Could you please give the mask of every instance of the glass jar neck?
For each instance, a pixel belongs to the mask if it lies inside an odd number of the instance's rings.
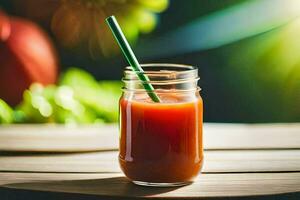
[[[146,81],[153,86],[156,91],[166,91],[170,90],[174,91],[175,90],[182,91],[197,90],[197,83],[199,79],[198,73],[198,69],[195,67],[187,65],[173,64],[164,64],[157,63],[153,64],[142,64],[143,72],[137,72],[142,73],[149,77],[150,81]],[[126,67],[124,72],[124,76],[122,80],[124,83],[124,90],[135,91],[144,91],[143,82],[139,80],[135,72],[130,67]]]

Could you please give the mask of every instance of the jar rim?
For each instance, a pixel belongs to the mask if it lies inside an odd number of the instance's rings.
[[[143,74],[147,74],[150,72],[156,74],[169,74],[172,72],[172,73],[181,74],[194,72],[198,70],[198,68],[194,66],[185,64],[167,63],[142,63],[144,64],[140,64],[140,65],[143,69],[152,67],[156,68],[161,67],[171,67],[179,69],[182,69],[182,71],[168,71],[169,70],[152,71],[154,70],[150,71],[145,70],[142,72],[137,72],[133,71],[131,66],[126,66],[124,72],[124,73],[133,74],[139,73]]]
[[[121,89],[123,92],[128,91],[128,92],[143,93],[155,93],[159,94],[164,93],[173,93],[171,94],[190,92],[201,92],[202,88],[198,86],[196,88],[190,89],[179,89],[181,90],[175,89],[171,89],[173,90],[167,89],[155,89],[151,92],[148,92],[144,89],[129,89],[125,87],[122,87]]]
[[[142,67],[144,71],[140,72],[137,72],[133,70],[131,66],[129,66],[125,67],[124,73],[124,77],[122,79],[123,82],[135,82],[156,84],[160,85],[161,84],[171,84],[187,82],[194,81],[198,81],[200,78],[198,74],[198,68],[194,66],[190,65],[181,64],[165,63],[148,63],[144,64],[141,64],[141,68]],[[137,74],[144,74],[148,76],[150,80],[148,81],[142,81],[137,78]],[[157,80],[157,78],[164,78],[164,80],[160,79],[161,80]],[[155,69],[159,69],[160,70],[155,70]]]
[[[127,66],[124,71],[124,76],[122,80],[125,84],[125,89],[129,90],[132,89],[136,90],[139,88],[143,88],[143,84],[151,84],[156,89],[176,88],[182,90],[188,90],[197,88],[197,83],[199,79],[198,72],[198,68],[194,66],[190,65],[181,64],[163,63],[148,63],[146,64],[140,64],[144,71],[140,72],[134,71],[131,66]],[[143,74],[147,76],[149,80],[141,81],[138,77],[139,74]]]

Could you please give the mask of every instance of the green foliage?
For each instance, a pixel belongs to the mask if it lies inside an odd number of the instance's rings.
[[[14,111],[4,101],[0,101],[0,123],[52,123],[75,124],[106,123],[117,122],[118,116],[118,101],[121,94],[121,83],[118,81],[103,81],[99,82],[94,79],[91,75],[84,71],[76,68],[71,68],[61,76],[58,85],[50,85],[45,87],[38,83],[32,84],[30,88],[24,92],[21,104],[16,107]]]
[[[74,92],[74,97],[80,102],[88,109],[94,111],[98,117],[102,119],[106,122],[116,122],[118,118],[118,101],[121,94],[121,83],[119,82],[107,81],[103,81],[98,83],[91,75],[86,72],[76,68],[72,68],[62,76],[60,83],[62,85],[68,86],[72,88]]]
[[[1,123],[4,124],[11,123],[13,120],[13,112],[12,108],[1,99],[0,100],[0,125]]]

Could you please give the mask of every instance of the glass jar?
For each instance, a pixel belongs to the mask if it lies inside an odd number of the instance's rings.
[[[175,64],[143,64],[144,73],[150,78],[149,82],[154,87],[154,91],[162,101],[158,103],[153,102],[143,87],[142,83],[129,66],[125,69],[123,81],[124,83],[123,94],[120,100],[120,141],[119,160],[120,166],[125,175],[136,184],[150,186],[175,186],[184,185],[192,182],[202,168],[203,158],[202,126],[203,120],[203,104],[202,99],[199,93],[200,88],[196,86],[199,79],[197,68],[192,66]]]

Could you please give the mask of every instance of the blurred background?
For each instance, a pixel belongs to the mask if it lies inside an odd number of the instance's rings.
[[[159,62],[189,64],[199,67],[201,94],[204,100],[204,122],[243,122],[251,123],[274,122],[300,122],[300,0],[294,0],[178,0],[15,0],[0,0],[0,100],[0,123],[43,123],[47,122],[68,123],[108,123],[117,121],[118,100],[120,93],[120,80],[126,63],[104,21],[106,17],[112,14],[116,16],[141,63]]]

